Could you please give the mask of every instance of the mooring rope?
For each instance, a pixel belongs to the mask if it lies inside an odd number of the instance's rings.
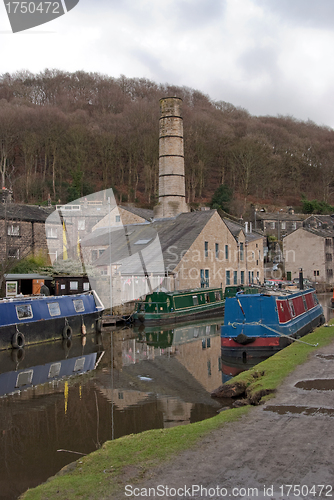
[[[282,333],[260,322],[240,323],[235,322],[231,323],[229,321],[228,326],[233,326],[231,327],[236,328],[236,325],[242,325],[240,326],[248,325],[261,326],[281,336],[297,342],[299,342],[313,347],[317,347],[319,345],[318,343],[314,344],[309,343]]]

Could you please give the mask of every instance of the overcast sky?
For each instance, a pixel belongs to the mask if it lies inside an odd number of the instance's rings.
[[[16,34],[12,34],[4,3],[0,1],[0,74],[25,69],[35,73],[50,67],[71,71],[81,70],[104,73],[110,76],[145,77],[159,83],[167,83],[195,88],[217,100],[221,100],[246,108],[252,115],[291,115],[298,119],[311,120],[320,125],[334,126],[334,63],[334,0],[79,0],[78,5],[66,14],[44,25]]]

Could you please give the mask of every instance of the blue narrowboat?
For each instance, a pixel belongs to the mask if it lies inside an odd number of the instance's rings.
[[[21,348],[26,345],[59,339],[71,339],[73,332],[80,332],[80,334],[95,333],[100,330],[102,325],[101,317],[104,307],[95,290],[81,294],[65,296],[55,296],[19,297],[3,299],[0,302],[0,350],[12,348]]]
[[[237,293],[235,297],[226,299],[225,308],[224,324],[221,328],[221,346],[223,359],[238,358],[244,361],[250,358],[265,359],[290,344],[292,338],[296,339],[310,332],[325,321],[322,308],[313,289],[297,290],[293,293],[282,290],[276,291],[272,290],[254,294]]]

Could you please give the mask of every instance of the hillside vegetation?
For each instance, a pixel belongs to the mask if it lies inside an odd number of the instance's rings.
[[[114,78],[105,75],[81,72],[69,73],[57,70],[46,70],[38,75],[26,71],[0,75],[0,180],[3,186],[13,189],[15,202],[43,203],[50,197],[52,201],[64,203],[103,188],[113,187],[119,201],[135,202],[142,206],[154,206],[158,191],[158,138],[159,98],[177,95],[183,99],[186,182],[187,201],[193,204],[210,202],[214,192],[220,184],[224,184],[234,192],[234,213],[242,212],[249,202],[295,205],[300,203],[302,193],[306,198],[333,204],[334,168],[334,130],[308,122],[302,122],[290,117],[251,116],[247,111],[222,101],[216,102],[200,92],[190,88],[160,85],[146,79]]]

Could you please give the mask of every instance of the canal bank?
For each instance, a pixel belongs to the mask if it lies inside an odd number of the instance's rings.
[[[111,499],[133,497],[139,492],[144,496],[149,496],[147,488],[156,488],[160,485],[166,485],[170,488],[181,488],[178,495],[155,495],[160,498],[182,498],[182,488],[194,485],[207,489],[221,487],[231,492],[233,488],[258,488],[258,498],[263,492],[263,488],[273,486],[274,494],[286,496],[283,484],[305,485],[303,498],[313,498],[320,495],[318,485],[330,485],[333,473],[332,456],[334,437],[330,430],[334,408],[333,391],[314,389],[309,381],[309,390],[295,385],[310,380],[334,380],[334,358],[333,327],[322,327],[302,340],[312,343],[319,343],[318,349],[297,342],[240,377],[248,377],[252,384],[254,391],[279,389],[274,398],[257,407],[246,407],[224,411],[213,418],[184,427],[149,431],[135,436],[127,436],[113,442],[108,442],[99,450],[75,462],[49,481],[22,496],[25,500],[53,498]],[[215,495],[205,495],[204,489],[200,495],[194,491],[194,498],[221,498],[222,489]],[[232,495],[238,499],[246,495],[236,495]],[[141,492],[133,488],[144,488]],[[333,495],[327,487],[326,493]],[[297,498],[296,492],[291,498]]]

